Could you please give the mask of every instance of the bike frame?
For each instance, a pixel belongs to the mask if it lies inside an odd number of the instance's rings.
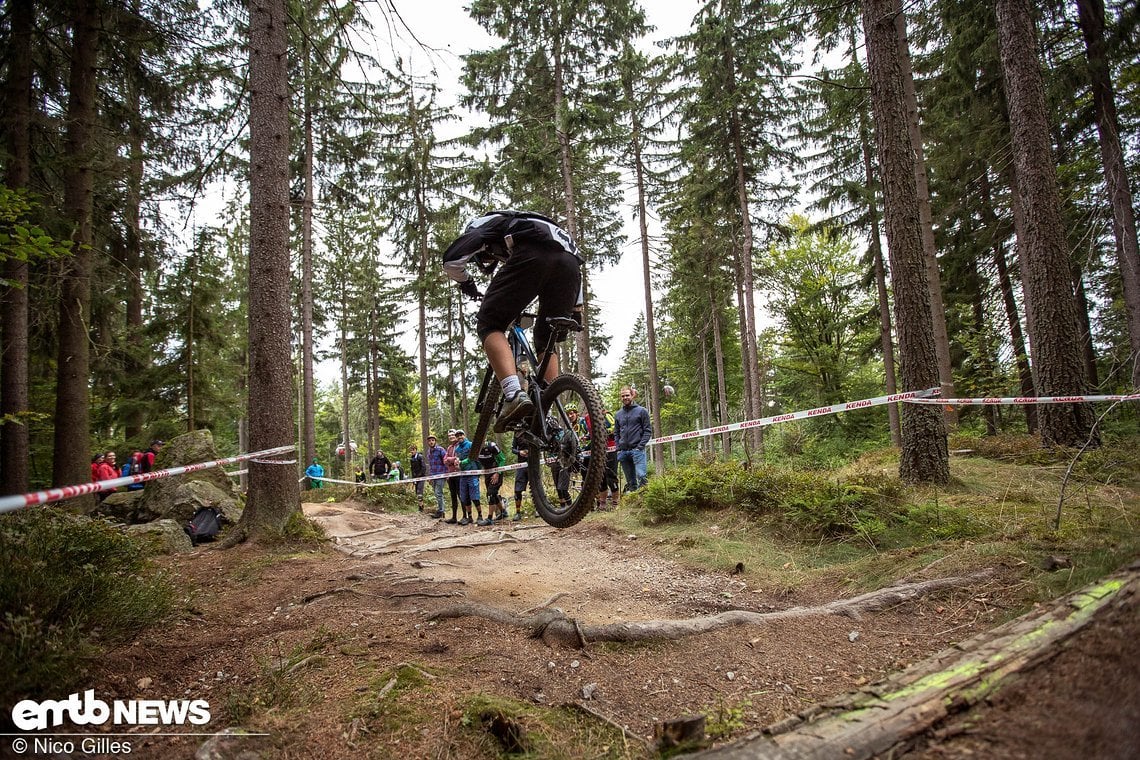
[[[528,362],[532,368],[528,383],[527,391],[537,411],[542,409],[542,392],[549,384],[544,378],[556,345],[556,337],[553,329],[541,363],[524,331],[538,318],[535,314],[525,312],[513,321],[506,335],[517,368],[522,361]],[[488,367],[481,387],[476,412],[481,412],[484,404],[489,383],[497,381],[492,368]],[[556,400],[550,409],[557,409],[558,416],[566,427],[571,426],[568,415],[560,402]],[[540,415],[539,432],[541,438],[546,439],[549,433],[545,415]],[[533,431],[520,431],[525,435],[531,435]]]

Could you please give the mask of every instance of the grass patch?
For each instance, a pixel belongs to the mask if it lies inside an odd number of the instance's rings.
[[[626,498],[620,511],[595,518],[611,522],[616,530],[640,535],[669,557],[703,569],[731,572],[741,563],[750,585],[778,592],[825,582],[860,592],[916,576],[937,562],[939,574],[965,573],[982,566],[1003,566],[1028,581],[1022,595],[1025,603],[1054,597],[1094,581],[1140,555],[1140,447],[1135,439],[1117,441],[1083,454],[1072,466],[1065,488],[1059,530],[1053,527],[1064,479],[1076,452],[1043,449],[1029,436],[1008,436],[998,439],[956,439],[951,447],[972,448],[973,455],[951,457],[952,483],[943,487],[909,487],[897,479],[897,453],[890,449],[868,452],[846,467],[824,470],[768,466],[747,470],[734,463],[703,462],[671,468],[643,490]],[[1072,562],[1072,567],[1049,573],[1043,565],[1054,555]]]
[[[0,611],[0,674],[0,703],[12,704],[23,698],[62,697],[85,676],[84,664],[105,644],[116,643],[165,618],[174,608],[174,587],[169,578],[152,570],[145,547],[104,522],[77,517],[57,509],[35,508],[0,517]]]

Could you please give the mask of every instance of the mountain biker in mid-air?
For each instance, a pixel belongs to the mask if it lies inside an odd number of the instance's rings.
[[[581,323],[581,266],[585,263],[570,235],[549,218],[538,213],[510,210],[495,210],[474,218],[444,253],[443,266],[448,276],[459,284],[460,290],[470,298],[483,298],[477,317],[477,334],[503,392],[503,406],[494,427],[495,432],[503,432],[513,423],[527,419],[533,411],[533,404],[521,387],[514,358],[505,334],[511,324],[536,296],[539,300],[538,318],[534,327],[534,346],[541,350],[547,345],[551,330],[546,318],[572,316]],[[485,273],[493,276],[486,289],[485,297],[480,293],[467,267],[472,260]],[[555,353],[550,355],[544,380],[550,381],[559,374],[558,357]]]

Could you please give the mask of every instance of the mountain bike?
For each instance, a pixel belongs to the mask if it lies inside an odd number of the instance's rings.
[[[525,334],[538,317],[525,311],[509,326],[507,337],[523,387],[535,407],[530,419],[514,423],[507,431],[515,434],[521,449],[526,449],[529,485],[536,510],[541,518],[553,527],[564,528],[576,524],[594,507],[605,471],[606,442],[602,404],[598,392],[586,378],[574,373],[562,373],[548,383],[543,379],[560,335],[583,328],[571,317],[547,318],[552,332],[540,363]],[[502,405],[501,386],[489,365],[484,375],[475,409],[479,416],[472,442],[472,452],[479,451]],[[601,424],[598,435],[585,435],[571,422],[568,412],[575,408],[590,427]]]

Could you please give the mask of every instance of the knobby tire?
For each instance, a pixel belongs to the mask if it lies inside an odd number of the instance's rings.
[[[581,481],[581,488],[568,506],[560,503],[557,492],[548,495],[543,475],[550,466],[546,460],[556,454],[551,449],[539,450],[537,446],[529,449],[528,468],[532,475],[530,479],[531,491],[536,510],[544,521],[558,529],[575,525],[594,508],[604,475],[606,462],[606,438],[601,399],[597,391],[589,381],[577,374],[566,373],[558,376],[542,393],[541,415],[536,414],[532,421],[531,431],[537,436],[541,435],[542,423],[561,394],[570,393],[578,396],[579,414],[588,414],[593,425],[589,447],[582,452],[589,454],[582,459],[585,466]]]

